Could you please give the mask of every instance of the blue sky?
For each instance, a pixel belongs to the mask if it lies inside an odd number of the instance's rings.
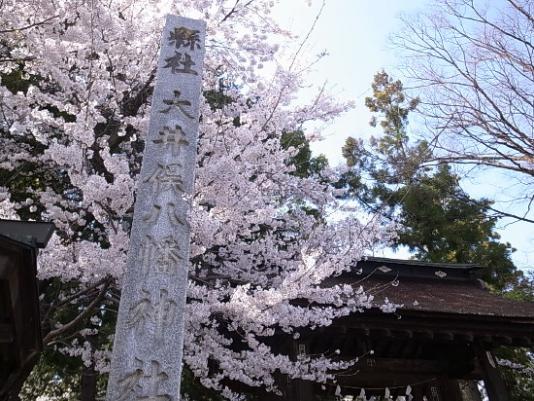
[[[403,14],[410,15],[427,10],[431,1],[427,0],[327,0],[326,5],[318,22],[303,51],[310,58],[326,49],[329,54],[309,74],[309,81],[319,86],[326,82],[327,88],[339,98],[356,102],[356,108],[321,130],[325,139],[312,147],[317,152],[324,153],[333,165],[342,162],[341,148],[347,136],[361,137],[365,138],[375,133],[368,123],[371,117],[364,105],[364,98],[371,93],[370,85],[375,73],[383,68],[394,77],[402,78],[402,71],[398,68],[402,61],[402,54],[391,46],[388,38],[401,28],[399,16]],[[321,5],[320,1],[315,0],[310,8],[305,0],[281,0],[273,16],[284,27],[301,36],[306,35]],[[519,210],[520,206],[509,202],[507,195],[514,192],[514,188],[506,187],[507,177],[488,171],[481,171],[461,184],[474,196],[484,196],[500,201],[497,205],[510,210]],[[504,241],[509,241],[517,250],[513,257],[517,266],[524,269],[534,266],[534,224],[520,223],[509,224],[511,221],[503,221],[499,231]],[[405,257],[407,253],[400,253],[396,257]]]

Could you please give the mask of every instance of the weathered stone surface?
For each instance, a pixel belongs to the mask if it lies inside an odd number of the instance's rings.
[[[149,128],[137,192],[127,269],[123,282],[107,396],[107,401],[174,401],[179,399],[184,327],[183,317],[186,298],[190,235],[188,220],[191,193],[193,188],[199,116],[199,102],[204,52],[205,22],[168,15],[162,37],[155,89],[153,94]]]

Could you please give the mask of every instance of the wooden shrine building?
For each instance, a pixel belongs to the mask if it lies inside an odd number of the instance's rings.
[[[17,400],[20,387],[30,372],[37,360],[42,347],[39,305],[36,274],[37,270],[37,258],[38,248],[44,248],[53,232],[54,226],[50,223],[43,223],[0,220],[0,401],[9,400]]]
[[[353,272],[337,277],[332,283],[350,283],[355,286],[363,286],[368,293],[373,294],[376,307],[335,321],[333,325],[320,330],[302,332],[299,340],[288,340],[294,357],[299,354],[338,354],[345,360],[360,357],[356,366],[337,376],[337,383],[326,387],[307,381],[287,381],[282,399],[267,395],[268,400],[318,401],[333,400],[357,400],[363,389],[367,400],[389,393],[392,400],[435,401],[481,401],[476,382],[483,380],[490,401],[508,401],[508,392],[499,372],[493,352],[498,346],[531,347],[534,343],[534,303],[513,301],[492,294],[477,277],[479,267],[470,265],[435,264],[379,258],[369,258],[358,263]],[[391,302],[404,305],[392,313],[385,313],[377,307],[387,298]]]

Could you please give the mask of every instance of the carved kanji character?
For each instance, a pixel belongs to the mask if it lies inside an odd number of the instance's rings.
[[[178,214],[176,206],[174,202],[168,202],[165,207],[169,221],[172,225],[176,226],[179,225],[183,226],[188,225],[186,221],[182,220]],[[147,223],[151,224],[155,223],[159,219],[161,212],[162,206],[154,202],[150,211],[144,216],[143,215],[143,220]]]
[[[143,375],[143,381],[146,383],[143,387],[143,391],[142,395],[138,396],[136,400],[149,401],[172,401],[173,397],[172,396],[161,391],[159,387],[164,381],[168,380],[168,376],[165,372],[161,370],[159,361],[151,360],[150,373]]]
[[[155,223],[159,218],[161,210],[161,206],[155,203],[154,202],[151,209],[148,213],[143,216],[143,220],[147,223]]]
[[[152,315],[154,311],[150,298],[150,293],[144,289],[142,289],[143,296],[141,298],[138,302],[131,306],[128,314],[127,327],[134,327],[135,329],[139,329],[145,326],[145,323],[150,320]]]
[[[157,244],[150,235],[147,235],[140,245],[138,260],[140,261],[142,274],[148,274],[151,268],[151,265],[154,259],[154,255],[157,249]]]
[[[178,225],[185,226],[189,227],[189,223],[186,220],[182,219],[174,202],[169,202],[168,205],[168,211],[167,209],[169,219],[172,224],[176,226]]]
[[[158,297],[157,295],[153,301],[149,291],[142,289],[143,296],[130,308],[126,327],[144,332],[151,327],[152,332],[158,340],[163,337],[165,329],[171,326],[175,320],[177,308],[176,302],[170,298],[166,289],[160,289]]]
[[[139,258],[141,262],[142,270],[144,274],[148,274],[152,268],[159,273],[171,274],[172,275],[177,272],[179,262],[183,260],[178,243],[172,236],[168,236],[159,241],[155,241],[151,236],[147,235],[140,248]]]
[[[117,382],[118,386],[118,394],[115,399],[117,401],[122,401],[127,400],[131,393],[137,393],[141,388],[140,381],[144,373],[142,369],[143,362],[137,358],[135,358],[136,365],[139,366],[131,372],[127,374]]]
[[[165,328],[170,327],[174,323],[176,315],[177,307],[175,301],[168,297],[168,293],[166,289],[161,289],[160,292],[159,300],[156,306],[157,315],[155,316],[156,322],[156,338],[161,339],[163,336]]]
[[[183,130],[180,125],[175,125],[174,129],[165,125],[159,133],[159,138],[153,140],[153,143],[158,144],[164,145],[166,148],[170,148],[171,152],[173,156],[179,156],[182,146],[188,146],[189,143]]]
[[[192,59],[190,55],[186,53],[182,53],[175,51],[174,55],[165,59],[166,65],[163,66],[163,68],[170,68],[173,74],[179,73],[183,73],[195,75],[198,75],[198,72],[190,68],[196,64]]]
[[[178,195],[184,192],[182,175],[178,172],[182,167],[180,163],[172,163],[164,164],[158,163],[157,167],[151,175],[143,181],[146,182],[151,182],[155,187],[155,193],[158,194],[163,191],[172,190]]]
[[[172,401],[173,397],[160,390],[160,385],[168,379],[168,375],[162,370],[158,361],[154,360],[150,360],[150,366],[147,374],[144,368],[145,363],[138,358],[135,358],[135,362],[138,367],[118,381],[118,396],[114,399],[117,401],[126,401],[133,392],[136,400],[151,401]]]
[[[159,111],[162,113],[167,114],[175,107],[180,111],[186,116],[191,119],[195,118],[183,107],[186,106],[191,106],[191,102],[187,100],[180,99],[182,93],[178,90],[174,90],[174,99],[164,99],[163,102],[167,107]]]
[[[180,249],[176,241],[170,235],[161,241],[158,245],[158,253],[156,258],[156,262],[157,270],[162,273],[173,274],[176,272],[178,263],[183,258],[180,255]]]
[[[188,47],[192,51],[196,49],[200,49],[200,31],[191,29],[184,27],[178,27],[173,29],[170,33],[168,40],[170,44],[174,44],[177,49],[184,47]]]

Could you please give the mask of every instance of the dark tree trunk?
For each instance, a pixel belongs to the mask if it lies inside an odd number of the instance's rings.
[[[81,401],[96,401],[97,391],[97,373],[95,370],[93,364],[88,367],[84,365],[81,378]]]

